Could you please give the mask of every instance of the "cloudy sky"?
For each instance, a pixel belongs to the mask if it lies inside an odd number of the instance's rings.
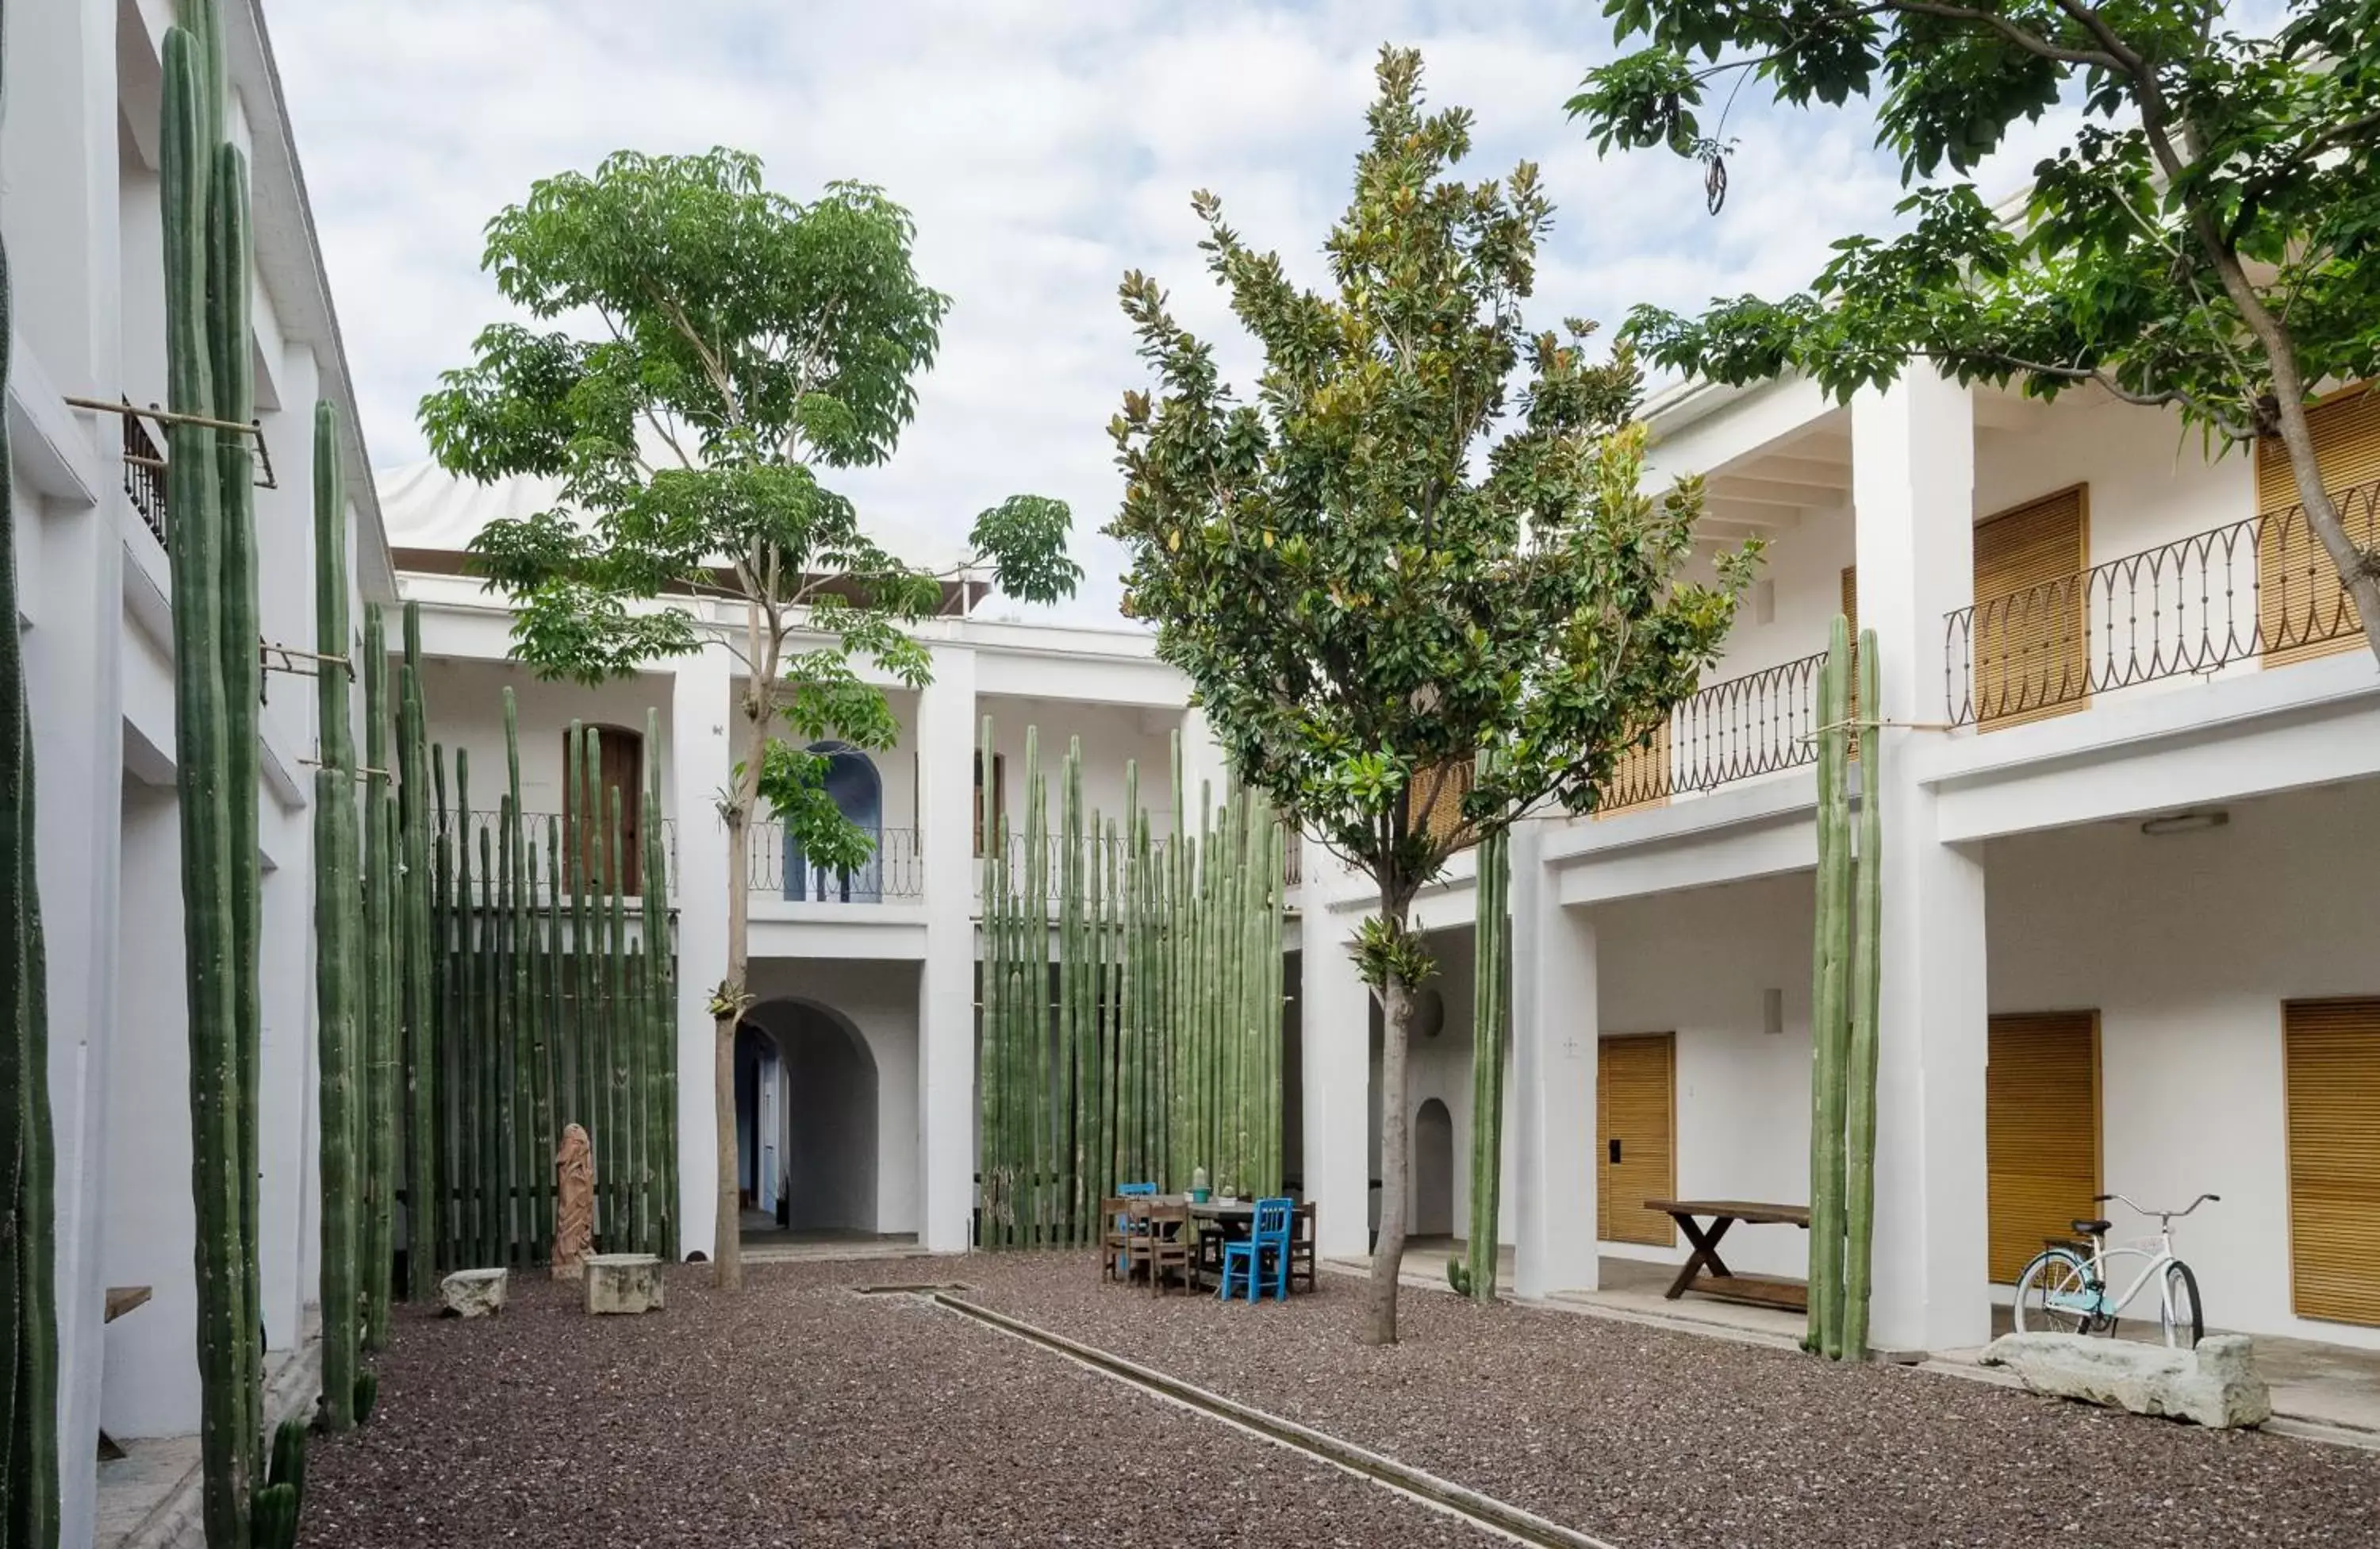
[[[810,0],[278,0],[268,13],[375,462],[388,468],[425,456],[414,406],[500,307],[480,263],[481,224],[540,177],[625,147],[662,153],[733,144],[761,155],[774,188],[801,200],[834,177],[880,183],[916,213],[920,273],[955,300],[915,423],[889,467],[837,477],[868,512],[906,528],[961,534],[977,511],[1021,491],[1069,501],[1087,583],[1065,616],[1114,623],[1121,552],[1099,533],[1118,492],[1104,426],[1123,389],[1144,382],[1113,297],[1125,269],[1153,273],[1244,382],[1254,361],[1199,263],[1190,192],[1211,188],[1250,241],[1277,249],[1301,278],[1318,280],[1320,238],[1343,205],[1378,47],[1386,40],[1424,49],[1432,100],[1475,109],[1476,147],[1464,177],[1500,176],[1523,157],[1539,162],[1558,211],[1537,291],[1544,323],[1575,312],[1614,323],[1633,301],[1694,306],[1715,295],[1785,289],[1809,277],[1834,235],[1886,225],[1900,189],[1863,115],[1783,115],[1744,94],[1728,127],[1740,142],[1726,211],[1706,214],[1698,168],[1656,152],[1600,160],[1561,110],[1585,67],[1613,53],[1599,0],[1307,0],[1269,6],[1236,0],[891,0],[826,6]],[[2014,154],[1994,192],[2015,185],[2035,148]]]

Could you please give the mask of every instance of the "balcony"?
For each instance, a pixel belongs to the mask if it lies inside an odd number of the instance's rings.
[[[914,828],[884,828],[878,832],[876,853],[865,866],[846,872],[808,865],[779,820],[756,818],[749,831],[749,887],[754,894],[780,897],[790,902],[863,904],[915,901],[922,897],[923,861],[919,831]]]
[[[566,833],[566,821],[563,814],[532,811],[523,814],[525,836],[532,851],[530,886],[533,896],[541,896],[549,876],[559,868],[564,893],[570,889],[565,859],[549,849],[548,835]],[[471,868],[474,903],[483,871],[482,854],[491,866],[501,867],[503,848],[503,815],[499,811],[475,810],[461,814],[461,836]],[[641,897],[642,848],[633,829],[623,835],[622,865],[625,897]],[[668,866],[667,891],[672,897],[676,894],[677,848],[674,821],[662,819],[662,845]],[[599,852],[589,852],[587,885],[591,895],[605,896],[608,884],[608,858]]]
[[[129,411],[129,405],[121,416],[125,490],[133,506],[162,547],[167,543],[166,461],[137,414]]]
[[[2354,608],[2300,506],[2293,505],[1976,603],[1947,616],[1946,692],[1950,724],[1991,729],[2084,708],[2095,694],[2184,676],[2209,676],[2252,660],[2271,667],[2353,647],[2362,633]],[[2380,537],[2380,481],[2338,492],[2334,497],[2349,533],[2366,544]]]
[[[1706,793],[1721,786],[1812,763],[1815,761],[1815,689],[1827,655],[1821,652],[1707,686],[1674,707],[1648,743],[1622,753],[1604,788],[1596,817],[1663,803],[1676,796]]]

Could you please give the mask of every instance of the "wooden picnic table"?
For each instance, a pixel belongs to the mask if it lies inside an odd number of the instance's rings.
[[[1807,1287],[1805,1282],[1772,1276],[1739,1275],[1730,1271],[1718,1253],[1718,1244],[1734,1224],[1794,1226],[1806,1230],[1811,1223],[1809,1207],[1739,1201],[1688,1201],[1647,1200],[1645,1208],[1669,1214],[1686,1237],[1694,1250],[1664,1294],[1667,1299],[1679,1299],[1689,1288],[1710,1297],[1797,1311],[1807,1311]],[[1706,1229],[1696,1218],[1708,1218],[1710,1225]]]

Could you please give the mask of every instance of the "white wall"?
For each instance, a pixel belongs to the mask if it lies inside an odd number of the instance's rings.
[[[2380,781],[2238,804],[2227,828],[2150,837],[2129,822],[2019,836],[1987,846],[1990,1008],[1997,1013],[2095,1007],[2101,1015],[2103,1177],[2107,1189],[2151,1204],[2183,1204],[2202,1191],[2223,1195],[2178,1227],[2177,1249],[2198,1274],[2210,1326],[2380,1347],[2380,1330],[2300,1319],[2290,1310],[2281,1012],[2283,999],[2380,994],[2380,962],[2372,950],[2372,921],[2380,916],[2380,883],[2372,872],[2369,836],[2380,833]],[[2138,1221],[2115,1208],[2119,1234],[2137,1235]]]
[[[430,739],[444,748],[448,760],[448,800],[455,801],[453,762],[457,751],[468,751],[472,808],[493,812],[505,790],[507,770],[502,691],[509,685],[516,696],[524,810],[535,814],[563,811],[563,739],[571,721],[623,726],[639,735],[645,730],[648,709],[661,712],[664,810],[674,811],[674,775],[671,752],[671,678],[649,673],[594,688],[541,681],[523,667],[509,663],[432,659],[423,665],[423,691]],[[395,616],[391,616],[390,644],[394,651],[402,644]]]
[[[1815,915],[1811,879],[1805,872],[1601,906],[1593,911],[1597,941],[1599,1031],[1606,1035],[1673,1032],[1676,1045],[1674,1156],[1678,1196],[1802,1203],[1808,1199],[1810,951]],[[1791,1227],[1741,1227],[1727,1239],[1724,1255],[1732,1269],[1799,1277],[1807,1270],[1807,1238]],[[1686,1251],[1607,1243],[1602,1252],[1682,1262]],[[1764,1032],[1764,990],[1783,991],[1783,1032]],[[1581,1180],[1576,1209],[1595,1210],[1595,1179]],[[1596,1116],[1579,1116],[1592,1130]]]
[[[988,695],[978,698],[977,715],[994,719],[994,749],[1004,760],[1004,814],[1014,832],[1023,833],[1026,821],[1026,734],[1028,726],[1037,728],[1045,788],[1045,810],[1053,833],[1062,817],[1062,762],[1072,738],[1082,738],[1085,807],[1123,826],[1125,762],[1136,760],[1140,801],[1148,814],[1153,837],[1171,833],[1172,799],[1171,768],[1172,731],[1181,724],[1181,713],[1113,705]],[[1193,809],[1187,821],[1195,832],[1196,792],[1187,793]]]
[[[785,997],[814,1002],[841,1016],[863,1035],[877,1069],[876,1230],[881,1233],[909,1233],[918,1230],[919,1133],[918,1128],[918,968],[915,962],[755,959],[751,966],[751,992],[762,1001]]]

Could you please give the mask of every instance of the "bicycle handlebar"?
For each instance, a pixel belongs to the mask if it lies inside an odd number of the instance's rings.
[[[2212,1193],[2203,1193],[2187,1207],[2180,1210],[2155,1210],[2142,1205],[2120,1194],[2094,1195],[2093,1203],[2121,1202],[2143,1215],[2155,1216],[2165,1221],[2185,1217],[2205,1202],[2220,1202],[2221,1195]]]

